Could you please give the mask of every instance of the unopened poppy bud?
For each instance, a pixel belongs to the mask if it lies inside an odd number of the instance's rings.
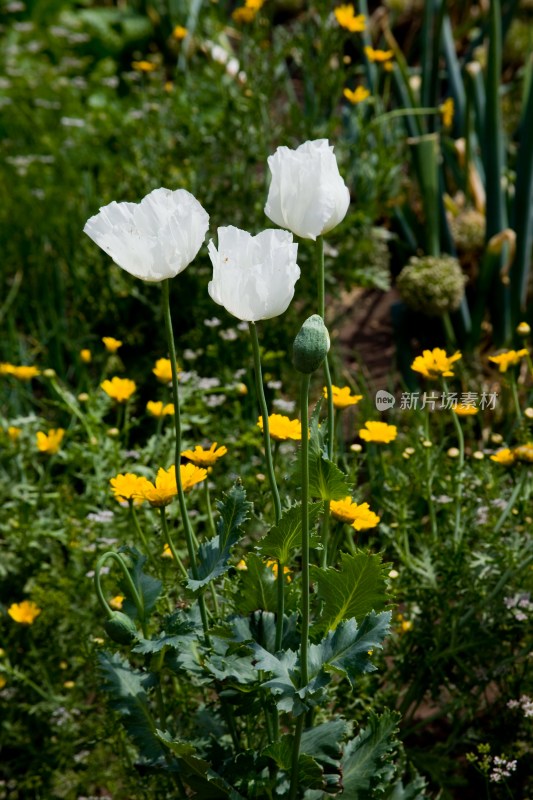
[[[130,617],[120,611],[114,611],[111,616],[105,621],[104,628],[108,636],[115,642],[121,644],[129,644],[137,637],[137,629]]]
[[[330,341],[329,334],[322,318],[318,315],[312,315],[303,324],[294,341],[293,348],[293,364],[298,371],[305,374],[310,374],[316,370],[322,363],[327,355],[330,345]]]

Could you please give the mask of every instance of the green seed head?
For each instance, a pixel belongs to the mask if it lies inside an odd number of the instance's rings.
[[[435,257],[430,256],[412,257],[409,262],[402,270],[397,279],[397,287],[403,301],[412,309],[430,316],[440,316],[457,309],[463,297],[466,278],[457,259],[447,255]]]
[[[137,637],[137,630],[131,618],[119,611],[113,611],[112,616],[105,621],[104,626],[107,635],[115,642],[121,644],[129,644]]]
[[[322,318],[318,315],[312,315],[303,324],[294,341],[293,348],[293,364],[298,371],[305,374],[310,374],[316,370],[323,362],[329,350],[330,344],[330,340],[328,332]]]

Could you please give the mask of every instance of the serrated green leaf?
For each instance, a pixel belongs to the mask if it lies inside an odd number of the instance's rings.
[[[350,488],[346,476],[335,464],[320,453],[310,453],[309,460],[309,492],[312,497],[319,497],[323,500],[340,500],[350,495]]]
[[[280,561],[284,565],[288,564],[301,543],[302,517],[301,503],[297,503],[284,512],[279,522],[273,526],[264,538],[258,543],[258,551],[262,556]],[[309,505],[309,523],[310,529],[315,526],[319,515],[322,509],[322,503],[318,502]]]
[[[271,612],[257,610],[245,617],[239,616],[231,618],[225,625],[213,630],[214,635],[225,636],[235,642],[256,642],[270,652],[275,652],[276,626],[276,615]],[[283,637],[281,649],[295,649],[299,642],[299,635],[297,629],[297,614],[284,615]]]
[[[239,578],[234,597],[234,607],[236,612],[242,615],[248,615],[257,610],[276,612],[277,608],[276,579],[273,572],[258,555],[249,554],[246,560],[247,569],[239,572]]]
[[[309,648],[309,676],[318,676],[322,670],[335,672],[346,677],[354,688],[356,677],[360,674],[376,670],[369,657],[374,649],[381,649],[383,641],[389,630],[391,615],[390,611],[377,614],[372,610],[363,620],[360,627],[353,618],[339,623],[335,630],[329,632],[319,644],[311,644]]]
[[[257,675],[250,662],[248,648],[230,644],[227,640],[215,635],[211,639],[211,646],[213,651],[204,661],[205,669],[218,680],[230,683],[235,682],[242,686],[251,685],[255,686],[257,682]],[[240,652],[231,652],[236,646]],[[244,651],[247,655],[243,656]]]
[[[298,763],[299,772],[298,779],[298,783],[301,788],[314,788],[318,789],[323,787],[323,769],[313,757],[300,751]],[[292,768],[292,760],[294,739],[293,735],[286,734],[263,750],[261,755],[267,755],[275,762],[279,769],[290,772]]]
[[[192,640],[196,640],[196,634],[191,631],[180,635],[167,634],[163,630],[158,636],[152,639],[146,639],[140,638],[138,642],[131,651],[142,654],[155,654],[166,648],[177,650],[181,649],[188,645]]]
[[[386,711],[383,715],[379,716],[372,714],[368,724],[358,735],[347,744],[342,760],[344,794],[352,800],[369,800],[373,796],[370,792],[371,787],[378,780],[384,769],[388,769],[387,758],[397,746],[396,733],[400,716],[397,712]]]
[[[275,654],[269,652],[255,643],[250,644],[254,657],[254,669],[265,671],[273,675],[262,685],[270,690],[279,709],[290,712],[296,716],[324,700],[324,689],[330,683],[332,673],[340,674],[348,679],[353,687],[356,675],[372,671],[376,669],[369,658],[373,650],[382,646],[382,642],[388,630],[391,616],[390,612],[370,612],[359,628],[355,619],[343,621],[318,644],[313,644],[309,646],[308,682],[305,686],[301,686],[301,670],[299,654],[291,649]]]
[[[113,655],[102,653],[99,657],[99,666],[105,689],[109,693],[111,706],[120,713],[122,723],[138,748],[142,756],[152,762],[158,761],[164,754],[164,749],[158,739],[149,707],[148,696],[145,690],[149,685],[155,683],[154,676],[135,670],[117,654]]]
[[[228,493],[223,495],[223,499],[216,502],[217,509],[220,515],[217,521],[217,533],[220,539],[221,545],[224,547],[233,533],[238,531],[249,517],[252,509],[252,503],[246,500],[246,491],[240,482],[236,482]]]
[[[301,738],[300,751],[315,758],[320,762],[332,766],[337,767],[340,763],[343,753],[343,749],[341,744],[350,731],[350,727],[346,721],[342,719],[337,719],[326,722],[304,731]]]
[[[387,606],[385,568],[379,555],[367,553],[360,551],[354,555],[341,553],[341,566],[340,571],[332,567],[326,568],[311,567],[311,577],[317,584],[317,596],[324,602],[320,618],[315,626],[315,630],[334,630],[342,620],[353,618],[360,620],[372,610],[377,611],[381,610]]]
[[[189,578],[187,585],[192,591],[197,591],[225,573],[231,567],[228,563],[232,549],[239,539],[241,527],[248,518],[252,507],[251,503],[246,500],[246,493],[242,485],[236,483],[224,497],[223,501],[218,501],[217,506],[220,516],[217,522],[217,535],[200,546],[198,553],[198,578]]]
[[[421,775],[417,775],[414,779],[404,786],[403,781],[398,781],[385,796],[385,800],[426,800],[428,796],[425,791],[427,785],[425,780]]]

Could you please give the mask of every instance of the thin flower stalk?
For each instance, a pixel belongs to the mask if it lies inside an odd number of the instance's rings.
[[[455,504],[454,541],[457,546],[460,543],[462,535],[461,526],[462,498],[464,463],[464,436],[458,415],[452,412],[451,414],[456,431],[458,442],[459,455],[458,460],[458,467],[456,479]],[[447,383],[443,378],[442,383],[443,391],[447,396],[449,393]]]
[[[328,356],[324,360],[324,367],[325,379],[327,390],[327,422],[328,438],[327,447],[329,460],[333,460],[334,454],[335,430],[335,422],[332,381],[329,367]],[[317,238],[317,277],[318,313],[325,322],[325,280],[324,257],[324,246],[323,235]],[[328,544],[330,525],[330,510],[329,501],[324,501],[324,511],[322,519],[322,566],[325,567],[328,563]]]
[[[175,346],[170,308],[170,284],[168,279],[162,282],[165,325],[168,349],[172,371],[172,388],[174,408],[175,448],[175,467],[179,507],[185,534],[186,541],[192,575],[194,579],[198,580],[198,573],[192,528],[187,510],[181,477],[180,463],[181,459],[181,423]],[[203,595],[199,593],[198,600],[206,644],[209,644],[207,612]]]
[[[310,380],[310,374],[303,374],[301,380],[300,405],[302,429],[301,462],[301,507],[302,513],[301,542],[302,558],[301,575],[301,634],[300,657],[301,686],[305,687],[308,683],[309,615],[310,611],[309,572],[309,444],[307,432],[309,428],[308,409],[308,399]],[[302,713],[297,720],[293,745],[291,779],[289,800],[295,800],[298,788],[298,775],[300,744],[306,715]]]
[[[273,461],[268,418],[268,410],[265,397],[262,376],[258,335],[255,323],[250,322],[249,327],[252,343],[256,392],[261,411],[263,422],[263,436],[266,464],[269,483],[274,505],[276,524],[281,519],[282,513],[280,496],[277,485]],[[277,610],[275,647],[278,651],[281,647],[283,635],[284,595],[284,580],[283,565],[277,561],[278,566],[277,575]]]
[[[143,545],[143,548],[147,557],[150,558],[151,556],[151,551],[148,542],[140,524],[134,506],[133,498],[128,500],[130,516],[134,527]]]

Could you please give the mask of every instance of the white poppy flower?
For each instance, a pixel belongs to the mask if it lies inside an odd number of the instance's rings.
[[[281,227],[287,228],[300,237],[314,240],[332,229],[344,219],[350,203],[349,191],[340,174],[335,156],[327,139],[304,142],[295,151],[283,146],[267,159],[272,178],[264,214]]]
[[[84,228],[84,232],[111,257],[116,264],[136,277],[149,282],[158,282],[174,277],[186,268],[198,252],[204,240],[209,224],[209,216],[193,195],[184,189],[174,191],[164,188],[159,188],[149,193],[140,203],[122,202],[113,202],[101,208],[99,213],[89,219]]]
[[[218,252],[211,240],[207,248],[213,265],[213,278],[207,287],[211,298],[234,316],[243,321],[252,322],[277,316],[285,311],[293,298],[295,284],[301,273],[296,261],[297,247],[290,232],[278,230],[265,230],[255,236],[232,226],[218,228]]]

